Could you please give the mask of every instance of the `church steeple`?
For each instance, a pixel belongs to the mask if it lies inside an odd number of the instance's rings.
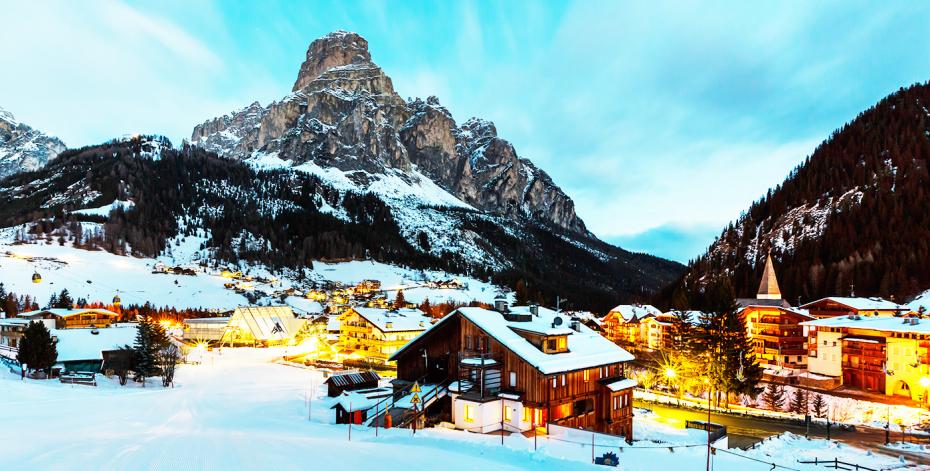
[[[771,255],[771,251],[769,251],[766,260],[765,266],[757,295],[757,299],[781,299],[781,294],[774,269]]]

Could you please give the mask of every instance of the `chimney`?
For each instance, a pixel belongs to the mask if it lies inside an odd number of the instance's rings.
[[[539,315],[539,309],[538,305],[530,305],[529,308],[530,313],[534,316],[538,317]]]
[[[507,300],[503,298],[498,298],[494,300],[494,309],[501,313],[505,313],[509,311],[509,308]]]

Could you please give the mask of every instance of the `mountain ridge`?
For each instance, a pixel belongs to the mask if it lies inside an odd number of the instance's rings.
[[[66,146],[57,137],[51,136],[18,121],[12,113],[0,107],[0,179],[17,172],[37,170],[60,153],[65,150]]]
[[[338,31],[311,42],[291,94],[264,107],[256,102],[236,112],[206,121],[193,129],[190,142],[227,157],[248,160],[260,154],[273,154],[293,164],[312,162],[356,175],[362,187],[367,183],[362,173],[376,176],[386,169],[417,170],[464,203],[476,208],[502,215],[538,219],[581,234],[591,235],[574,208],[574,202],[554,183],[549,175],[518,154],[511,144],[498,136],[493,123],[473,118],[459,125],[435,97],[405,101],[394,90],[391,79],[371,59],[365,39],[354,33]]]

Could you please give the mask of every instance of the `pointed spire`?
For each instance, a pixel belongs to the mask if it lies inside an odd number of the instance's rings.
[[[776,276],[771,255],[771,251],[770,249],[766,259],[765,266],[757,295],[757,299],[781,299],[781,295]]]

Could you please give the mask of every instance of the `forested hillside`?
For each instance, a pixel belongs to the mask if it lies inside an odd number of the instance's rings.
[[[187,146],[175,150],[164,138],[142,137],[64,152],[40,171],[18,174],[0,182],[0,225],[6,227],[30,222],[31,230],[23,238],[42,236],[64,227],[71,236],[58,242],[121,254],[150,257],[168,253],[183,241],[198,240],[210,256],[202,261],[213,265],[250,263],[263,265],[273,270],[311,268],[314,260],[348,260],[371,259],[417,268],[432,268],[484,278],[520,290],[521,297],[551,303],[557,295],[570,299],[578,307],[605,309],[616,302],[643,298],[676,275],[679,265],[646,255],[632,254],[593,239],[581,245],[560,228],[533,224],[515,226],[511,220],[464,208],[424,207],[418,211],[440,213],[457,225],[454,237],[465,237],[477,247],[506,262],[498,268],[469,258],[469,254],[433,247],[425,233],[411,239],[402,234],[391,207],[373,193],[337,190],[308,173],[285,169],[259,170],[237,161],[218,157],[202,148]]]
[[[729,276],[739,297],[753,295],[759,283],[765,255],[771,248],[782,292],[792,302],[809,300],[830,295],[847,295],[854,291],[856,295],[893,297],[902,300],[930,287],[930,175],[927,167],[930,154],[930,84],[917,84],[890,95],[835,132],[780,184],[748,209],[736,222],[729,225],[706,253],[690,264],[687,275],[661,293],[660,302],[671,303],[673,298],[682,299],[681,292],[701,287],[708,278],[717,275]]]

